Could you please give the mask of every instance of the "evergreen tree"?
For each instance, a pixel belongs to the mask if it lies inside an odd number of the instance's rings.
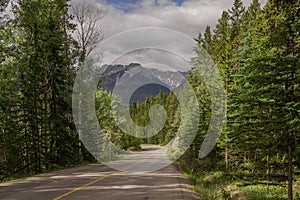
[[[242,17],[244,13],[245,10],[245,6],[244,8],[243,4],[242,0],[235,0],[232,7],[229,11],[230,15],[231,15],[230,19],[231,19],[232,30],[231,35],[231,40],[235,40],[233,39],[239,34],[240,30],[241,23],[242,21]]]
[[[7,51],[0,51],[5,59],[0,63],[1,71],[1,110],[1,142],[6,149],[1,158],[7,169],[5,173],[8,175],[20,172],[35,173],[58,166],[66,166],[78,163],[78,154],[76,154],[78,147],[78,139],[73,122],[71,112],[71,96],[74,74],[73,66],[76,54],[76,49],[74,49],[74,41],[71,37],[70,32],[74,27],[70,22],[71,16],[68,15],[68,2],[64,0],[49,1],[45,0],[40,1],[20,0],[14,5],[13,10],[15,17],[13,21],[5,25],[5,31],[1,31],[1,47],[10,47]],[[35,15],[32,15],[32,10],[36,11]]]
[[[204,37],[203,42],[202,40],[203,44],[202,46],[207,52],[207,53],[211,55],[212,57],[213,53],[213,49],[212,44],[213,46],[212,41],[213,43],[212,39],[212,35],[210,26],[207,26],[205,30]]]
[[[259,142],[263,141],[258,139],[264,134],[255,129],[252,125],[257,119],[252,116],[259,115],[259,109],[255,109],[250,105],[253,100],[253,95],[249,95],[248,91],[253,89],[246,77],[252,73],[251,69],[250,59],[257,54],[256,45],[260,37],[263,37],[263,33],[259,29],[260,20],[256,18],[260,12],[259,5],[256,0],[254,2],[250,5],[243,18],[242,27],[240,35],[240,40],[238,50],[235,51],[234,58],[235,63],[239,63],[231,70],[230,75],[233,81],[230,87],[231,91],[228,104],[228,108],[232,111],[228,116],[228,126],[232,145],[235,154],[242,158],[248,159],[252,158],[257,161],[257,153],[265,144]],[[254,172],[255,167],[252,167],[251,171]],[[238,162],[242,162],[242,159]]]
[[[296,38],[299,38],[299,32],[294,29],[295,24],[297,27],[296,13],[294,9],[296,2],[292,5],[274,1],[267,4],[262,14],[257,17],[254,23],[250,21],[248,25],[249,29],[246,33],[243,41],[245,45],[242,49],[240,56],[241,66],[240,70],[241,75],[234,78],[237,82],[236,100],[232,101],[232,105],[236,107],[236,115],[233,117],[236,129],[241,133],[249,133],[245,136],[237,135],[245,140],[237,139],[234,142],[242,142],[246,143],[242,149],[254,152],[260,151],[260,159],[278,155],[282,157],[288,156],[289,197],[292,200],[292,164],[293,152],[295,148],[295,142],[299,140],[297,133],[299,128],[299,117],[296,110],[299,110],[299,103],[295,98],[299,93],[296,88],[299,83],[299,50],[296,48],[299,44]],[[267,158],[267,174],[270,172],[270,164]],[[254,2],[251,7],[252,11],[257,10]]]

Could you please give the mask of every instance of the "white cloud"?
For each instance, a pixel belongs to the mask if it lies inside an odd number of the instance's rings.
[[[213,28],[224,10],[228,10],[232,5],[234,0],[185,0],[180,7],[170,0],[158,0],[156,3],[155,0],[141,0],[136,4],[124,4],[117,6],[107,4],[105,0],[98,0],[99,7],[106,11],[106,15],[103,19],[103,24],[104,38],[106,39],[118,33],[136,28],[147,27],[158,27],[172,29],[185,34],[192,38],[196,37],[199,33],[204,31],[205,27],[209,25]],[[110,55],[111,57],[114,53],[116,58],[121,51],[120,46],[130,49],[136,46],[134,43],[136,36],[133,35],[125,41],[119,41],[119,43],[113,44],[109,47],[111,50]],[[245,5],[248,6],[252,0],[244,0]],[[189,51],[194,48],[191,45]],[[167,44],[159,44],[161,45],[170,46]],[[177,49],[170,49],[171,52]],[[178,48],[180,48],[180,44],[177,44]],[[170,42],[170,40],[166,40],[166,42]]]
[[[188,63],[193,54],[193,48],[195,44],[194,40],[190,37],[177,31],[165,28],[147,27],[143,28],[134,29],[117,34],[104,40],[95,53],[99,55],[103,55],[103,59],[102,62],[106,64],[110,64],[114,61],[114,64],[129,64],[132,62],[137,62],[143,65],[150,63],[157,63],[167,65],[174,69],[181,70],[191,69]]]
[[[105,0],[100,0],[99,4],[107,13],[103,20],[105,37],[109,37],[112,35],[128,29],[143,27],[151,27],[155,26],[173,29],[184,33],[192,37],[196,37],[198,33],[203,31],[207,25],[214,26],[223,11],[228,9],[232,6],[233,0],[185,0],[180,7],[175,5],[177,4],[169,0],[158,0],[156,5],[154,0],[142,0],[137,4],[127,4],[119,5],[118,8],[107,4]],[[119,9],[122,6],[132,9],[130,12],[125,12]],[[244,0],[246,6],[250,4],[251,0]]]

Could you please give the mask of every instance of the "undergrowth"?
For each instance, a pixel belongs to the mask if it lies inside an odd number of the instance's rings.
[[[188,167],[180,163],[181,168],[189,178],[196,191],[200,194],[201,199],[206,200],[287,200],[287,183],[285,182],[281,183],[277,182],[268,182],[259,180],[251,180],[248,178],[242,178],[243,176],[247,177],[247,174],[241,175],[241,172],[232,172],[214,171],[206,172],[198,170],[190,171]],[[297,182],[300,186],[300,180],[295,181],[294,192],[294,200],[300,200],[300,187],[297,186]]]

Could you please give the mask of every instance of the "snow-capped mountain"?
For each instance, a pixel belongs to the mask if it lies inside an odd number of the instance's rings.
[[[172,90],[182,87],[186,82],[186,78],[189,72],[163,71],[158,69],[150,68],[146,68],[137,63],[132,63],[128,65],[109,65],[103,66],[103,71],[101,80],[100,87],[107,91],[114,92],[115,88],[121,94],[117,94],[122,97],[128,96],[128,93],[132,93],[129,99],[125,100],[131,103],[144,100],[150,97],[158,95],[160,91],[161,92],[169,93],[171,89]]]

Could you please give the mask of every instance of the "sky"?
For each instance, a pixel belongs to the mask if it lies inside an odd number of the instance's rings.
[[[101,9],[105,10],[106,14],[103,20],[104,32],[106,38],[119,32],[133,28],[148,27],[162,27],[176,30],[186,34],[192,37],[196,37],[200,31],[202,33],[207,25],[214,27],[223,10],[229,10],[233,3],[233,0],[97,0]],[[249,5],[252,0],[243,0],[245,7]],[[263,2],[266,0],[260,0]]]
[[[187,36],[192,40],[205,30],[206,26],[209,25],[214,28],[223,11],[231,8],[234,0],[72,0],[75,1],[80,1],[94,4],[100,10],[105,14],[100,23],[104,34],[104,42],[99,45],[99,47],[104,47],[107,53],[106,60],[110,60],[124,54],[124,50],[133,50],[137,53],[134,55],[129,52],[130,56],[123,56],[124,59],[118,59],[126,63],[144,60],[145,64],[153,62],[160,63],[166,63],[162,60],[164,56],[157,56],[162,52],[141,50],[136,52],[134,49],[140,46],[135,42],[138,37],[141,40],[149,40],[148,44],[142,43],[146,46],[153,46],[154,42],[159,47],[163,46],[165,50],[170,50],[170,52],[166,57],[170,57],[174,61],[172,54],[182,53],[183,57],[190,57],[193,46],[186,46],[191,45],[189,41],[182,43],[181,40],[170,40],[170,38],[178,38],[174,32],[176,31]],[[168,29],[174,31],[170,35],[163,30],[158,33],[154,31],[152,36],[148,34],[147,38],[140,33],[131,30],[145,27],[155,27]],[[125,31],[131,31],[129,36],[125,34],[123,37],[113,37]],[[244,6],[248,7],[252,0],[243,0]],[[103,49],[96,49],[95,53],[101,57]],[[267,0],[260,0],[263,6]],[[101,45],[109,40],[110,44]],[[164,41],[159,39],[164,37]],[[147,60],[150,56],[152,58]],[[114,40],[109,39],[114,38]]]
[[[104,37],[104,41],[109,40],[110,44],[104,43],[104,50],[110,52],[104,56],[106,60],[110,60],[124,54],[124,50],[133,49],[136,53],[136,55],[129,54],[120,59],[118,64],[129,64],[134,61],[139,62],[143,59],[145,65],[152,62],[161,63],[166,63],[165,60],[169,58],[170,64],[173,56],[167,55],[165,59],[154,55],[160,54],[159,52],[140,50],[142,51],[135,51],[138,46],[136,43],[136,38],[141,38],[143,34],[135,33],[132,29],[147,27],[156,27],[168,29],[178,32],[187,36],[192,40],[197,37],[199,33],[204,31],[207,25],[214,28],[223,11],[231,8],[234,0],[96,0],[99,8],[106,12],[102,22]],[[163,36],[164,31],[158,32],[153,31],[156,36],[149,35],[142,39],[149,40],[148,44],[141,42],[146,46],[151,46],[151,42],[155,41],[160,46],[166,47],[172,53],[179,54],[188,59],[190,59],[193,46],[189,41],[185,43],[191,46],[188,47],[179,40],[175,41],[176,45],[171,45],[172,41],[166,38],[168,34]],[[113,37],[125,31],[130,31],[131,36]],[[244,6],[248,7],[252,0],[243,0]],[[181,70],[180,66],[176,66],[169,64],[177,70]],[[165,37],[166,39],[160,41],[158,37]],[[176,33],[170,36],[176,38]],[[267,0],[260,0],[263,4]],[[116,38],[113,40],[109,39]]]
[[[107,0],[106,2],[110,4],[114,4],[125,3],[129,3],[134,4],[139,2],[141,0]],[[175,2],[179,7],[183,2],[185,0],[172,0],[172,2]],[[155,3],[157,5],[158,5],[158,1],[156,0]]]

